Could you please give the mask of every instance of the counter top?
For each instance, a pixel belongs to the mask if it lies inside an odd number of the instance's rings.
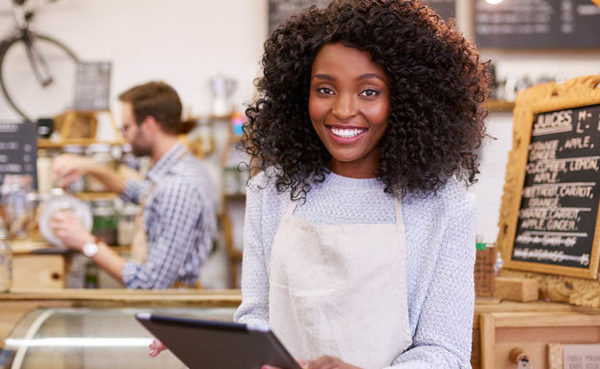
[[[237,307],[241,302],[241,290],[191,290],[181,289],[159,290],[100,289],[13,289],[8,293],[0,294],[0,303],[11,301],[68,301],[78,305],[82,303],[107,303],[123,305],[138,304],[146,304],[170,306],[177,305],[212,305]]]

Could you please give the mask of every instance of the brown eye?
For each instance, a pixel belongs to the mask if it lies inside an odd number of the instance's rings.
[[[323,87],[322,87],[315,89],[320,93],[329,95],[333,95],[333,90],[329,89],[331,88]]]
[[[372,97],[379,95],[379,92],[375,90],[371,89],[366,89],[360,93],[361,96]]]

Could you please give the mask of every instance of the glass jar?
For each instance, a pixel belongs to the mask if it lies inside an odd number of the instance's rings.
[[[92,261],[87,261],[85,268],[85,273],[84,288],[88,289],[92,289],[99,288],[98,278],[99,272],[99,268],[96,263]]]
[[[240,185],[239,170],[235,167],[225,167],[223,174],[223,190],[224,194],[229,195],[234,195],[239,193]]]
[[[135,227],[135,221],[136,217],[141,210],[136,205],[130,204],[126,204],[121,210],[119,217],[117,236],[117,241],[120,246],[129,246],[132,244]]]
[[[246,194],[246,189],[248,181],[250,177],[250,170],[246,168],[244,168],[240,170],[239,177],[239,186],[240,184],[239,192],[243,194]]]
[[[112,153],[112,149],[110,145],[106,144],[91,144],[88,148],[87,152],[88,156],[98,163],[111,169],[116,170],[117,168],[117,162],[114,157]],[[86,185],[87,191],[94,192],[103,192],[107,190],[105,186],[99,181],[91,176],[86,177]]]
[[[94,235],[103,241],[108,245],[113,246],[117,245],[117,226],[118,220],[113,200],[97,200],[93,202],[93,208],[92,212],[93,216],[93,221],[92,234]]]
[[[82,177],[70,183],[70,184],[64,188],[68,191],[75,193],[84,192],[86,189],[86,184],[85,179],[86,178]],[[81,156],[85,155],[85,147],[80,145],[65,145],[63,148],[63,153],[68,154]]]
[[[49,194],[53,186],[52,178],[52,174],[53,156],[50,151],[39,148],[37,158],[37,168],[38,190],[39,195],[45,195]]]
[[[10,238],[26,238],[29,231],[34,227],[34,219],[37,196],[32,190],[32,179],[31,175],[21,175],[7,174],[4,177],[0,190],[2,201],[2,212]]]
[[[0,218],[0,292],[8,292],[10,289],[12,281],[12,250],[10,244],[8,240],[8,233],[3,221]]]

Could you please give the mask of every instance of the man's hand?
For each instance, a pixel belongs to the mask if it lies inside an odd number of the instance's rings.
[[[64,245],[75,250],[81,251],[84,245],[89,242],[94,242],[95,238],[89,231],[87,231],[79,219],[75,217],[71,211],[61,211],[54,214],[50,220],[50,226],[54,235],[58,237],[62,241]]]
[[[318,358],[309,362],[302,360],[298,360],[299,365],[304,369],[361,369],[344,362],[337,357],[327,356],[322,356]],[[279,369],[281,368],[265,365],[260,369]]]
[[[64,187],[84,176],[88,174],[91,169],[96,165],[95,161],[89,158],[75,155],[64,154],[55,158],[53,162],[52,175],[53,180],[57,181],[61,187]]]

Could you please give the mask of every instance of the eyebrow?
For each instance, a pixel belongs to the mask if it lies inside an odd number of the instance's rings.
[[[313,79],[320,79],[332,81],[335,79],[331,76],[326,74],[315,74],[313,77]]]
[[[374,78],[380,79],[381,81],[385,82],[385,79],[379,75],[375,73],[368,73],[362,75],[358,77],[358,80],[362,80]],[[312,79],[321,79],[330,81],[334,81],[336,79],[331,76],[326,74],[315,74]]]

